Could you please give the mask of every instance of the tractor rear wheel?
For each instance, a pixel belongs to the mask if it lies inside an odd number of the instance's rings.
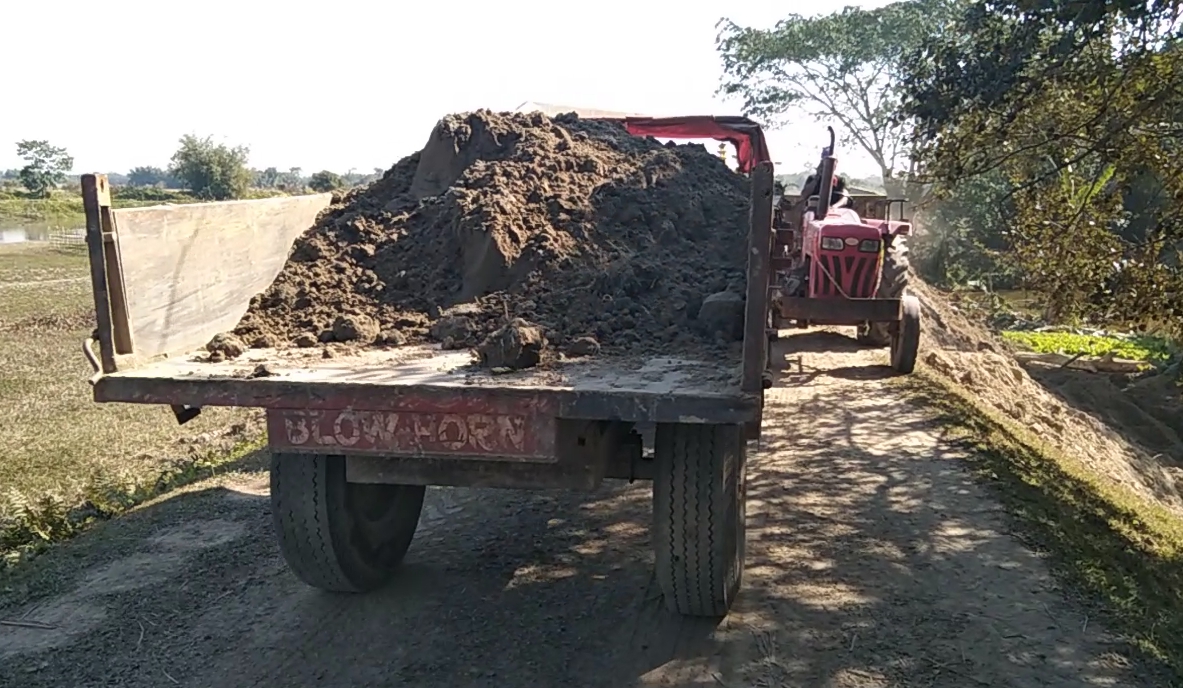
[[[270,474],[273,523],[281,552],[290,569],[306,584],[331,592],[364,592],[378,588],[388,581],[406,553],[417,527],[425,492],[425,486],[350,483],[346,481],[344,456],[272,453]]]
[[[918,298],[912,295],[903,296],[901,321],[892,336],[890,348],[891,367],[899,374],[909,374],[913,372],[918,355],[920,339],[920,327],[921,307]]]
[[[895,236],[884,256],[879,284],[875,296],[880,299],[901,299],[906,292],[909,278],[909,269],[908,248],[904,236]],[[866,323],[859,327],[857,338],[860,343],[876,346],[890,346],[892,339],[892,323],[884,322]]]
[[[656,559],[656,576],[669,610],[685,615],[718,617],[726,615],[740,587],[745,551],[746,523],[746,489],[745,480],[746,446],[743,425],[659,424],[656,430],[654,496],[654,543]]]

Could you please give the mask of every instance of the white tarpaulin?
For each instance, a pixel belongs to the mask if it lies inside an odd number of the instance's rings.
[[[543,103],[532,101],[526,101],[516,108],[515,112],[540,112],[552,117],[564,113],[573,112],[584,118],[604,118],[617,119],[629,117],[648,117],[653,115],[631,112],[617,112],[591,108]]]

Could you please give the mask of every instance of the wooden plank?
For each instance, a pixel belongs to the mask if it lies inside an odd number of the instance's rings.
[[[96,337],[99,343],[102,373],[116,372],[115,349],[113,341],[111,308],[107,285],[106,263],[103,232],[102,209],[110,207],[110,196],[107,175],[84,174],[81,180],[81,185],[86,224],[86,235],[91,273],[92,291],[95,305],[96,321]]]
[[[124,356],[133,353],[133,344],[127,307],[126,287],[124,282],[119,239],[112,209],[109,203],[100,205],[99,210],[108,294],[111,312],[112,341],[117,356]]]
[[[1090,356],[1070,355],[1058,353],[1043,353],[1019,351],[1012,354],[1015,359],[1022,364],[1039,363],[1050,366],[1065,367],[1095,373],[1136,373],[1154,366],[1148,362],[1129,359],[1120,359],[1109,356],[1094,357]]]
[[[208,363],[172,358],[100,378],[94,385],[95,401],[197,406],[231,406],[313,410],[344,409],[379,411],[429,409],[439,404],[490,403],[516,403],[558,394],[558,417],[666,422],[743,422],[757,417],[758,396],[739,393],[733,363],[663,358],[623,361],[587,359],[553,368],[495,375],[472,370],[469,353],[416,346],[385,351],[372,350],[345,357],[324,359],[314,350],[277,351],[253,349],[234,361]],[[265,376],[254,373],[261,365],[267,370]]]
[[[768,357],[767,346],[768,290],[773,235],[772,222],[774,180],[772,163],[765,162],[758,165],[751,174],[751,196],[746,303],[744,333],[744,349],[741,390],[749,395],[759,393],[763,388],[763,375]]]
[[[432,405],[466,403],[485,397],[513,400],[553,398],[558,405],[560,418],[636,422],[735,424],[752,422],[759,418],[759,397],[751,395],[712,395],[701,393],[666,395],[629,391],[589,390],[585,391],[522,387],[479,387],[356,383],[309,380],[140,378],[115,375],[101,377],[94,384],[95,401],[200,407],[212,406],[318,410],[337,409],[382,410],[399,407],[417,399]]]
[[[188,352],[204,345],[213,335],[233,328],[247,310],[251,298],[268,287],[284,265],[294,240],[309,228],[330,202],[331,194],[114,210],[113,223],[117,225],[128,320],[137,359]]]

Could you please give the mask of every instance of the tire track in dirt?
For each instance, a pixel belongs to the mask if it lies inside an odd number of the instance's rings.
[[[26,282],[0,282],[0,288],[4,288],[8,287],[15,288],[38,288],[53,284],[80,283],[91,278],[85,277],[64,278]]]
[[[764,444],[749,460],[747,568],[743,590],[731,616],[721,622],[679,619],[665,612],[651,573],[649,486],[615,483],[592,495],[436,488],[431,490],[404,572],[390,588],[364,597],[321,594],[302,585],[283,567],[270,532],[265,476],[177,496],[103,526],[31,563],[58,591],[34,600],[18,589],[0,593],[0,618],[50,622],[54,629],[0,626],[0,686],[536,686],[824,686],[840,688],[891,686],[1162,686],[1123,657],[1124,648],[1059,593],[1040,560],[1005,532],[1003,513],[959,465],[960,453],[927,414],[906,402],[884,373],[885,351],[859,351],[847,340],[815,333],[789,337],[782,344],[803,358],[768,397]]]

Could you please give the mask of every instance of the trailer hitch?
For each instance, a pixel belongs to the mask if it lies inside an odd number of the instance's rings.
[[[202,411],[202,407],[196,407],[185,405],[179,405],[173,404],[170,407],[179,425],[183,425],[198,416]]]
[[[93,346],[99,342],[93,336],[84,340],[82,347],[83,352],[93,369],[94,373],[88,380],[89,384],[94,385],[103,375],[101,363],[93,350]]]

